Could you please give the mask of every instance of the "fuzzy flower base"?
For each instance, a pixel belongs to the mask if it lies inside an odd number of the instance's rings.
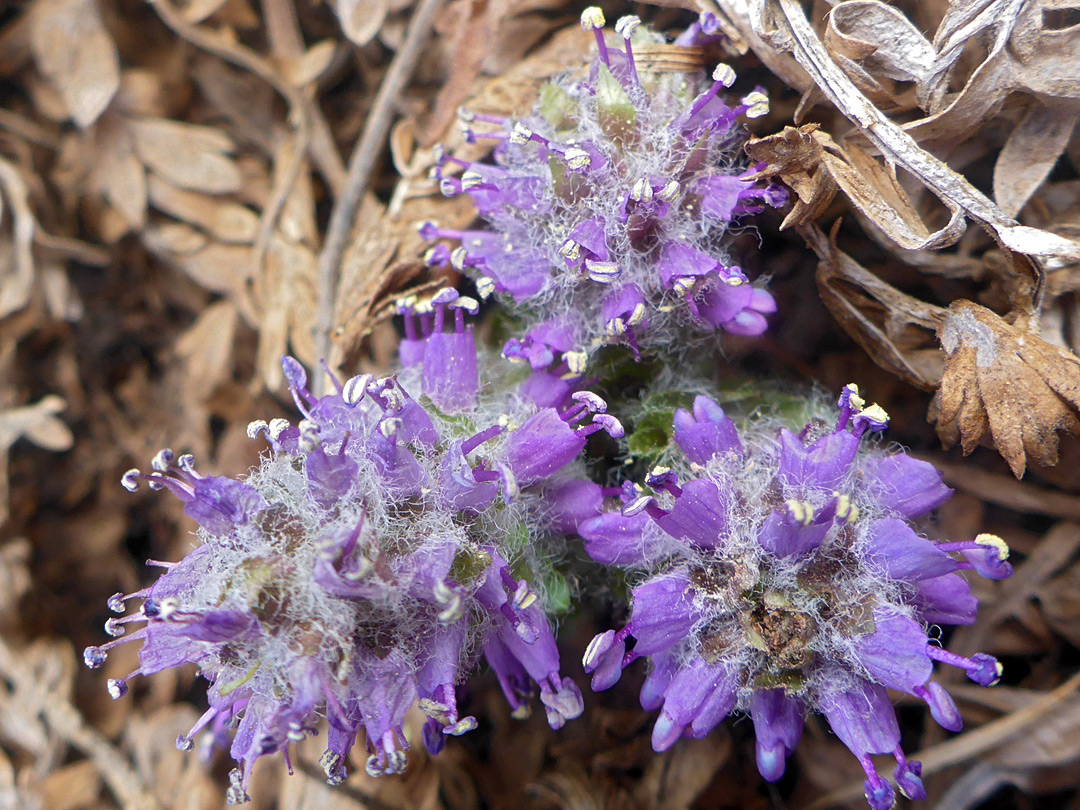
[[[566,351],[591,353],[598,345],[613,342],[627,344],[636,355],[644,344],[673,354],[685,340],[685,326],[693,322],[701,331],[757,335],[768,327],[764,316],[776,311],[772,296],[754,285],[722,249],[723,234],[739,216],[787,201],[782,186],[759,186],[738,166],[744,136],[737,125],[741,116],[756,117],[768,112],[768,99],[757,90],[730,107],[718,95],[736,79],[729,65],[717,66],[711,84],[699,75],[653,73],[637,67],[632,43],[656,43],[655,35],[640,29],[637,17],[621,17],[615,28],[622,47],[608,46],[603,33],[604,16],[595,6],[582,13],[582,26],[596,34],[597,56],[586,81],[551,83],[542,89],[536,114],[518,121],[463,110],[468,138],[495,140],[494,164],[466,162],[441,153],[435,170],[445,195],[469,194],[489,230],[454,231],[423,223],[420,235],[438,243],[427,252],[428,264],[474,271],[481,294],[504,293],[548,332],[557,331]],[[530,335],[526,342],[544,343],[544,335]]]
[[[624,509],[583,522],[580,532],[592,557],[607,564],[644,567],[655,572],[634,589],[628,625],[596,636],[583,659],[595,690],[609,689],[633,660],[646,657],[652,664],[640,695],[643,708],[660,710],[651,741],[658,752],[669,748],[682,736],[702,738],[732,711],[749,713],[756,732],[758,769],[767,780],[779,780],[801,734],[805,713],[819,710],[866,770],[866,798],[874,810],[888,810],[895,800],[893,785],[878,776],[870,755],[891,754],[896,758],[895,784],[906,797],[925,798],[919,764],[905,758],[888,688],[924,699],[937,723],[956,732],[963,725],[958,709],[945,690],[931,679],[935,660],[964,669],[970,679],[986,687],[998,681],[1001,666],[987,654],[962,659],[927,639],[927,626],[974,622],[977,603],[960,571],[970,569],[995,580],[1011,574],[1007,547],[997,536],[981,535],[971,541],[933,543],[908,524],[942,504],[952,493],[932,466],[901,453],[887,454],[860,446],[864,433],[885,429],[888,416],[876,404],[867,408],[853,385],[839,399],[840,415],[834,427],[812,422],[798,435],[751,427],[741,435],[716,402],[698,396],[692,412],[676,411],[673,435],[683,457],[671,468],[655,468],[646,481],[656,495],[626,494]]]
[[[130,470],[122,482],[132,491],[142,483],[174,493],[199,525],[200,545],[142,592],[112,597],[109,607],[122,614],[128,599],[141,598],[141,609],[105,625],[115,641],[85,650],[86,665],[98,668],[115,645],[141,641],[139,675],[194,662],[209,683],[209,710],[177,745],[186,750],[204,728],[213,742],[224,742],[234,727],[230,753],[240,765],[233,773],[229,801],[243,802],[253,761],[279,751],[289,758],[289,744],[314,734],[323,714],[330,726],[323,766],[331,784],[345,778],[344,762],[360,730],[365,732],[370,775],[398,773],[406,766],[403,717],[415,701],[428,716],[424,741],[436,753],[446,737],[470,731],[477,721],[458,712],[456,691],[482,655],[495,672],[516,716],[524,716],[536,692],[554,729],[583,709],[579,688],[560,674],[559,656],[544,605],[554,575],[551,548],[541,555],[545,535],[572,532],[583,516],[599,514],[601,495],[567,470],[594,431],[622,432],[599,398],[584,391],[565,396],[558,407],[540,407],[511,391],[497,401],[480,398],[475,345],[463,314],[476,303],[445,290],[424,308],[422,333],[401,347],[417,399],[395,378],[354,377],[320,400],[308,392],[305,370],[289,357],[282,366],[303,419],[295,426],[283,419],[251,424],[248,435],[269,439],[271,451],[245,481],[198,474],[191,458],[162,450],[149,473]],[[108,682],[113,697],[125,695],[130,677]],[[131,623],[145,623],[137,632],[123,635]]]

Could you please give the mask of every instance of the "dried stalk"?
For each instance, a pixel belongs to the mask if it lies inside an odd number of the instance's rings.
[[[333,325],[337,284],[340,276],[340,266],[353,223],[393,120],[396,102],[411,76],[428,37],[442,0],[422,0],[413,15],[402,47],[395,56],[382,82],[357,144],[349,160],[347,185],[333,207],[317,270],[317,309],[314,336],[317,357],[328,357],[331,330]],[[320,395],[325,384],[324,375],[313,375],[314,394]]]

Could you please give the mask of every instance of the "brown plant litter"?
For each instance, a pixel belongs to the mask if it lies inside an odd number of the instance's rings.
[[[278,360],[284,352],[350,372],[385,370],[393,357],[392,303],[399,296],[460,280],[424,267],[417,222],[464,228],[476,218],[467,198],[445,199],[429,176],[436,143],[464,159],[480,159],[489,146],[466,142],[453,123],[458,106],[509,116],[529,110],[543,81],[585,66],[592,44],[575,22],[583,4],[539,0],[33,0],[0,11],[0,807],[33,810],[215,810],[224,804],[225,762],[176,751],[173,742],[201,711],[194,671],[163,673],[110,702],[100,676],[77,665],[75,650],[101,641],[107,596],[150,582],[146,559],[176,559],[190,548],[192,523],[166,498],[124,493],[118,477],[167,444],[196,454],[206,472],[235,474],[257,460],[243,429],[250,420],[291,413]],[[640,58],[657,70],[684,71],[729,60],[747,86],[763,85],[773,110],[754,124],[747,157],[792,190],[792,205],[739,238],[760,248],[747,262],[770,275],[781,311],[764,341],[736,345],[731,357],[789,381],[810,378],[831,390],[856,379],[893,415],[893,436],[940,465],[958,494],[928,530],[932,534],[996,532],[1014,548],[1015,577],[981,585],[981,620],[946,639],[957,653],[985,649],[1006,661],[1006,682],[991,691],[952,685],[969,730],[946,739],[901,707],[905,744],[924,764],[930,809],[1080,808],[1080,322],[1080,0],[699,0],[646,6],[604,5],[610,19],[633,11],[673,38],[703,10],[715,14],[726,40],[695,50],[642,49]],[[407,727],[417,755],[403,777],[372,780],[354,760],[347,783],[330,789],[320,777],[317,742],[299,746],[292,777],[279,760],[258,764],[250,791],[259,810],[460,810],[536,808],[631,810],[810,808],[861,805],[861,775],[834,735],[812,720],[784,781],[770,787],[757,778],[746,720],[655,755],[632,682],[586,700],[586,715],[555,734],[538,718],[512,720],[488,676],[466,698],[481,727],[432,760],[420,752],[418,716]],[[570,674],[584,683],[575,653],[595,629],[585,615],[563,624]],[[134,665],[131,649],[110,659],[106,678]]]

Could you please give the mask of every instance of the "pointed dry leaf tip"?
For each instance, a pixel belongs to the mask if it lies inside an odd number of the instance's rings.
[[[581,26],[585,31],[590,31],[603,28],[606,23],[605,17],[602,10],[596,6],[592,6],[585,9],[582,13],[580,19]]]
[[[714,401],[698,395],[691,410],[675,411],[672,438],[681,455],[650,470],[645,481],[657,494],[651,498],[625,488],[622,509],[586,520],[579,529],[588,553],[602,563],[655,571],[634,589],[629,624],[597,635],[583,659],[595,690],[610,688],[637,657],[651,658],[653,667],[640,693],[643,708],[661,711],[653,730],[652,747],[663,752],[684,736],[702,738],[732,712],[749,713],[756,733],[758,770],[771,782],[780,778],[801,734],[805,713],[817,709],[866,770],[866,797],[874,810],[892,807],[892,787],[876,773],[871,755],[885,753],[896,757],[895,781],[907,797],[923,797],[919,764],[905,757],[889,689],[905,692],[926,702],[934,719],[947,729],[959,730],[963,719],[947,692],[932,679],[936,662],[959,668],[974,682],[991,686],[1001,675],[1001,666],[989,655],[958,656],[927,638],[927,625],[974,622],[977,603],[960,571],[971,570],[993,580],[1011,574],[1001,538],[984,534],[972,541],[933,543],[908,525],[943,503],[951,493],[932,466],[901,453],[887,454],[861,438],[887,418],[851,385],[841,392],[835,428],[830,431],[816,418],[797,435],[764,419],[737,426]]]

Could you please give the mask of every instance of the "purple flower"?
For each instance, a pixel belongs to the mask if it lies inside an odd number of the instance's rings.
[[[740,217],[787,201],[782,187],[763,186],[753,179],[760,167],[739,166],[743,139],[738,119],[765,115],[768,99],[758,90],[729,106],[719,96],[736,78],[730,66],[719,64],[710,81],[702,75],[639,73],[633,48],[663,41],[631,15],[618,20],[613,44],[605,38],[603,14],[595,6],[582,13],[582,26],[596,35],[597,55],[586,80],[546,85],[534,114],[519,120],[462,111],[468,141],[487,140],[494,144],[494,164],[467,161],[439,151],[435,172],[445,195],[469,194],[489,229],[456,231],[425,222],[420,235],[435,243],[427,261],[472,273],[482,296],[501,292],[526,312],[532,322],[558,320],[574,342],[558,350],[590,353],[602,343],[626,344],[638,358],[643,347],[671,347],[691,320],[704,333],[719,331],[751,336],[761,334],[776,306],[768,292],[752,284],[722,248],[725,231]],[[705,15],[687,41],[703,41],[719,31],[715,17]],[[510,351],[538,368],[536,342],[525,338]]]
[[[877,405],[867,406],[853,385],[843,389],[835,428],[816,421],[797,434],[750,422],[740,435],[721,407],[704,397],[675,414],[673,438],[685,461],[653,470],[646,479],[651,494],[624,488],[623,509],[586,520],[578,528],[589,553],[600,562],[649,568],[654,572],[634,589],[629,623],[596,636],[583,659],[595,690],[611,688],[625,667],[643,656],[652,662],[640,699],[646,709],[661,709],[653,731],[653,748],[664,751],[682,736],[702,737],[732,711],[749,712],[756,732],[758,770],[771,782],[783,776],[785,759],[796,747],[807,711],[819,710],[866,771],[865,795],[873,810],[888,810],[894,803],[894,787],[877,775],[871,755],[893,754],[895,785],[908,798],[924,798],[920,763],[908,761],[900,747],[900,731],[886,689],[903,691],[925,701],[937,723],[954,732],[962,726],[961,714],[947,692],[932,679],[935,661],[963,669],[972,681],[987,687],[1000,678],[1001,666],[988,654],[967,658],[945,651],[927,636],[928,625],[974,621],[976,602],[961,572],[969,570],[994,580],[1011,574],[1007,547],[999,537],[983,534],[970,541],[936,543],[918,534],[908,521],[942,503],[951,493],[931,466],[900,453],[885,455],[864,445],[865,434],[885,430],[889,416]]]
[[[542,408],[513,390],[481,391],[475,344],[463,314],[477,306],[452,290],[439,292],[430,303],[403,302],[406,331],[401,378],[354,377],[320,399],[310,393],[304,368],[290,357],[283,360],[284,375],[303,418],[295,426],[282,419],[249,425],[250,438],[267,437],[271,451],[244,482],[196,473],[193,459],[164,450],[154,459],[151,472],[129,471],[122,480],[126,488],[168,489],[184,501],[186,512],[198,522],[201,545],[142,591],[109,599],[110,609],[124,614],[127,599],[142,599],[141,609],[105,625],[113,640],[84,652],[86,665],[98,668],[117,644],[140,641],[139,666],[130,676],[108,682],[113,697],[125,695],[131,678],[194,662],[208,682],[210,710],[178,744],[186,750],[204,729],[220,742],[227,727],[235,727],[230,753],[239,764],[232,778],[229,800],[245,801],[252,762],[313,735],[323,714],[330,728],[322,763],[331,784],[345,779],[345,758],[361,731],[366,742],[368,774],[390,774],[404,770],[408,743],[401,724],[415,701],[429,717],[422,736],[432,752],[441,749],[444,739],[476,728],[477,720],[459,714],[456,689],[483,656],[495,671],[516,713],[527,712],[530,696],[538,695],[553,728],[582,713],[581,693],[561,672],[559,654],[543,600],[528,580],[550,571],[544,544],[600,514],[606,491],[576,476],[571,468],[592,432],[623,433],[601,398],[579,389]],[[549,332],[543,345],[558,351],[559,337]]]

